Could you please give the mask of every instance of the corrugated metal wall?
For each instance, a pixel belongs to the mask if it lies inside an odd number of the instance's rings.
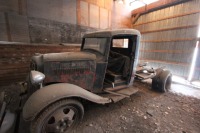
[[[140,16],[138,20],[133,26],[134,29],[138,29],[142,34],[142,37],[140,49],[140,62],[148,61],[153,67],[165,66],[172,71],[173,74],[185,77],[188,77],[189,71],[194,49],[196,44],[197,38],[198,27],[200,15],[200,0],[193,0],[188,2],[180,4],[159,10]],[[195,67],[197,71],[200,71],[199,67]],[[195,79],[199,77],[199,75],[195,75]]]

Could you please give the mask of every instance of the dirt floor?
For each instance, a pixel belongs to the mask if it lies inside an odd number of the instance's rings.
[[[126,99],[114,104],[110,104],[106,106],[99,105],[90,103],[85,106],[85,116],[83,121],[80,125],[75,132],[78,133],[122,133],[120,132],[129,133],[155,133],[159,132],[164,133],[200,133],[200,100],[195,98],[174,94],[169,92],[164,94],[159,93],[151,90],[150,84],[140,83],[138,82],[134,85],[139,88],[139,92]]]
[[[126,99],[114,104],[102,105],[91,103],[87,103],[84,105],[85,109],[85,115],[83,120],[78,128],[73,132],[78,133],[160,133],[200,133],[200,99],[189,96],[186,96],[170,92],[162,94],[151,90],[151,86],[146,83],[135,82],[134,86],[139,88],[139,92]],[[17,101],[11,98],[11,103]],[[29,127],[27,126],[21,125],[24,129]],[[181,90],[181,86],[180,85],[178,89]],[[24,133],[28,133],[27,129]],[[173,85],[172,85],[172,87],[178,87]],[[200,93],[200,89],[198,92]]]

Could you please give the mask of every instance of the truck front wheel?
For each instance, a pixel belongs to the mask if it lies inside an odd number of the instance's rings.
[[[71,99],[64,99],[66,100],[61,100],[54,103],[50,105],[45,109],[32,121],[31,126],[31,133],[54,133],[71,132],[79,123],[82,119],[84,114],[84,109],[82,105],[79,101]]]

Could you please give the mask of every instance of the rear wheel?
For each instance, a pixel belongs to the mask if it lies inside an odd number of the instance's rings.
[[[163,72],[158,75],[160,76],[155,76],[157,77],[153,78],[152,83],[152,87],[153,89],[161,92],[165,92],[169,90],[171,88],[172,76],[171,72],[167,70],[165,71],[161,71]]]
[[[79,123],[83,117],[84,113],[84,109],[81,103],[76,100],[68,99],[64,100],[61,100],[56,102],[52,104],[43,111],[31,124],[31,133],[65,133],[72,131],[72,129],[76,127]]]

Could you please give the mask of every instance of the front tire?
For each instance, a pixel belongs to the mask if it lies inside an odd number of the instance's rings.
[[[32,121],[31,126],[31,133],[66,133],[72,131],[79,123],[82,119],[84,114],[84,110],[83,106],[79,101],[71,99],[64,99],[66,100],[61,100],[49,105],[46,109],[45,109]]]

